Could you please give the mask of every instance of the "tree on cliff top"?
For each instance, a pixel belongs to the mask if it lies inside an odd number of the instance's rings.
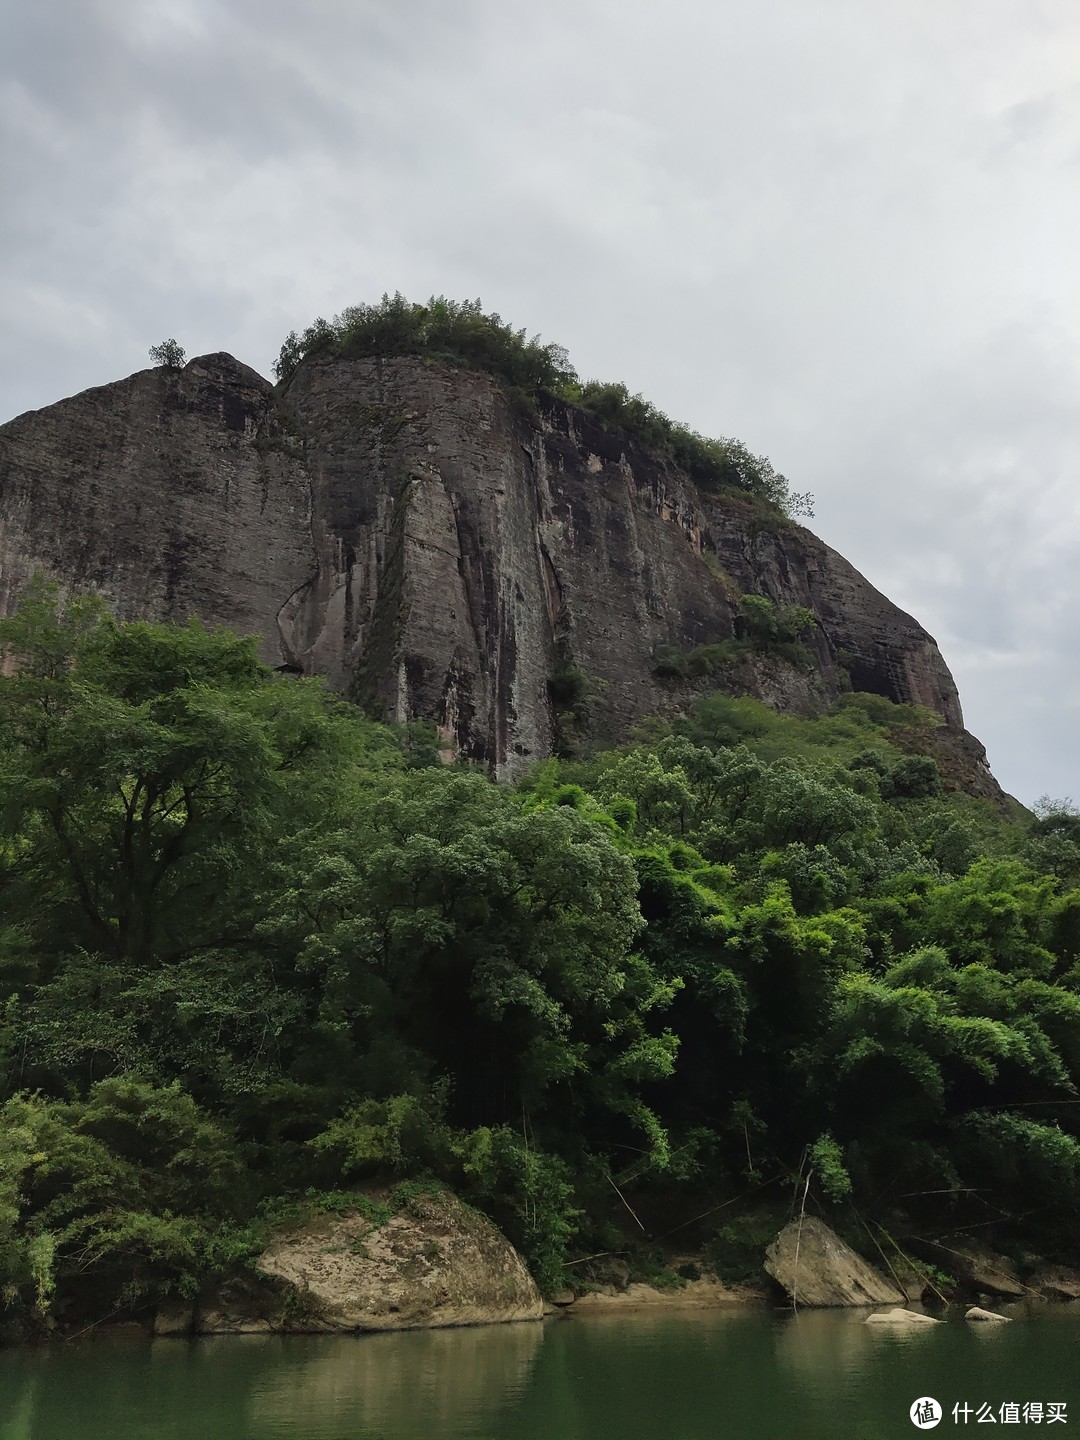
[[[179,369],[185,364],[186,352],[174,338],[168,338],[157,345],[151,346],[148,353],[155,366],[173,369]]]
[[[379,304],[348,307],[331,321],[319,317],[301,333],[288,334],[273,368],[279,383],[287,384],[303,360],[319,356],[348,358],[421,354],[445,362],[480,369],[499,378],[515,402],[534,410],[537,401],[556,399],[578,407],[638,445],[668,454],[702,490],[743,491],[790,518],[813,517],[812,495],[792,493],[786,480],[765,457],[755,456],[738,439],[705,437],[677,422],[620,383],[581,382],[563,347],[515,329],[495,313],[485,313],[480,300],[457,302],[440,296],[418,305],[399,294],[384,294]]]

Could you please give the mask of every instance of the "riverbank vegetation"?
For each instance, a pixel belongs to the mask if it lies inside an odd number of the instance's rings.
[[[706,437],[673,420],[620,382],[581,381],[563,347],[515,329],[497,314],[485,312],[480,300],[459,302],[433,296],[426,304],[411,303],[399,293],[383,296],[379,304],[350,306],[329,321],[320,316],[301,333],[290,332],[273,367],[278,381],[285,386],[305,359],[416,356],[482,370],[497,378],[513,402],[530,411],[546,401],[560,400],[588,413],[604,426],[639,445],[669,455],[702,490],[734,491],[756,498],[768,508],[793,518],[813,516],[812,496],[794,493],[766,458],[754,455],[738,439]]]
[[[115,624],[96,600],[58,600],[41,584],[0,628],[0,644],[18,669],[0,679],[0,1295],[9,1331],[89,1322],[192,1292],[258,1253],[277,1215],[373,1178],[445,1183],[497,1220],[549,1291],[562,1283],[566,1262],[713,1214],[687,1233],[719,1259],[741,1256],[740,1217],[809,1176],[808,1204],[837,1223],[875,1221],[900,1238],[959,1229],[1074,1263],[1080,1189],[1080,818],[1064,804],[1009,818],[971,797],[943,794],[933,761],[896,745],[914,715],[876,696],[851,695],[818,721],[777,715],[753,701],[714,696],[640,743],[572,762],[548,761],[511,789],[471,769],[427,764],[435,748],[376,724],[315,681],[280,678],[257,661],[253,641],[191,625]]]

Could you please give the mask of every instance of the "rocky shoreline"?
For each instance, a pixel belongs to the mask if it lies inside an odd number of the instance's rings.
[[[763,1307],[850,1310],[876,1326],[905,1330],[931,1325],[962,1302],[968,1322],[993,1325],[1029,1314],[1031,1304],[1080,1301],[1080,1269],[1043,1265],[1022,1282],[1010,1260],[978,1244],[948,1247],[958,1284],[945,1297],[912,1262],[877,1270],[820,1220],[809,1216],[786,1225],[767,1249],[761,1281],[726,1282],[711,1272],[699,1256],[677,1256],[661,1284],[635,1279],[625,1258],[605,1256],[580,1283],[544,1299],[514,1248],[491,1221],[444,1190],[415,1194],[403,1210],[384,1216],[371,1208],[313,1217],[276,1235],[254,1264],[200,1296],[171,1303],[138,1320],[93,1325],[78,1333],[129,1333],[168,1339],[231,1334],[340,1334],[485,1325],[660,1310],[698,1311]]]

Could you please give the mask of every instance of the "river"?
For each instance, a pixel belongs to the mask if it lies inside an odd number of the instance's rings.
[[[919,1434],[908,1413],[914,1400],[932,1396],[942,1407],[941,1436],[992,1422],[1030,1433],[1042,1405],[1040,1434],[1080,1433],[1080,1306],[1033,1306],[1010,1326],[972,1326],[955,1314],[943,1325],[902,1333],[865,1325],[859,1312],[672,1311],[556,1318],[545,1323],[349,1337],[220,1337],[188,1341],[106,1337],[0,1351],[0,1437],[4,1440],[542,1440],[882,1440]],[[1065,1405],[1063,1428],[1052,1429],[1050,1405]]]

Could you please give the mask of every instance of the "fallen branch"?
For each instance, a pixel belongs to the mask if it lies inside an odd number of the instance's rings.
[[[643,1233],[646,1233],[645,1227],[621,1191],[609,1175],[606,1177],[625,1207],[631,1215]]]
[[[792,1310],[797,1313],[797,1289],[799,1258],[801,1242],[801,1234],[805,1211],[805,1207],[811,1178],[813,1173],[812,1168],[807,1174],[800,1209],[794,1261],[794,1269],[792,1289]]]

